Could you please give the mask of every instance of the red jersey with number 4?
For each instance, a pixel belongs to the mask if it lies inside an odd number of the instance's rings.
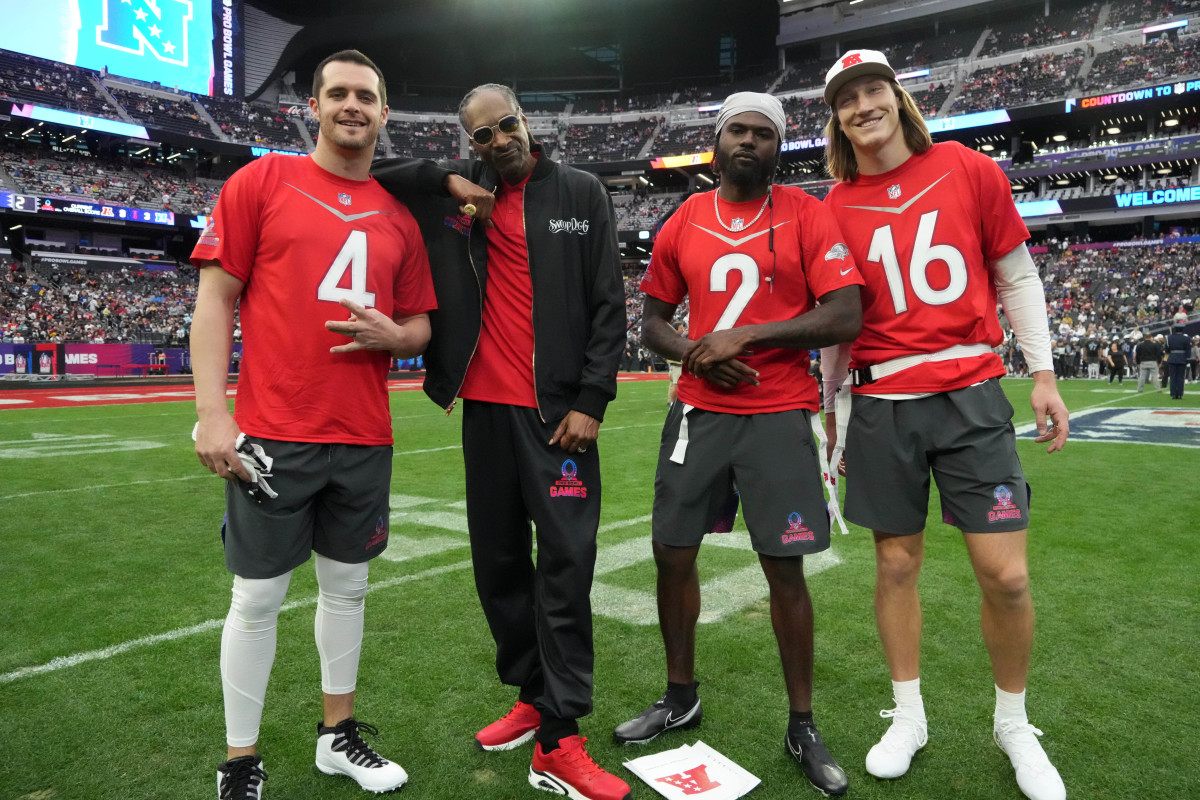
[[[386,445],[393,442],[386,378],[391,358],[388,352],[371,351],[331,354],[329,348],[349,343],[348,337],[325,330],[325,321],[350,318],[338,301],[345,297],[393,318],[414,315],[436,308],[427,256],[418,227],[409,210],[373,180],[353,181],[329,173],[307,157],[269,155],[240,169],[225,183],[210,222],[190,257],[195,266],[211,259],[246,284],[240,300],[240,317],[244,347],[235,405],[235,419],[246,434],[288,441]]]
[[[829,208],[796,187],[773,186],[773,208],[763,208],[763,199],[742,203],[719,202],[721,220],[735,232],[723,226],[714,207],[715,191],[691,196],[667,222],[656,240],[650,264],[641,282],[642,292],[673,305],[689,299],[688,335],[693,341],[715,330],[794,319],[815,307],[817,298],[840,288],[863,283]],[[759,373],[759,387],[743,383],[730,390],[695,376],[685,368],[678,382],[678,395],[685,403],[705,410],[743,414],[819,408],[816,379],[809,375],[808,351],[783,348],[758,348],[743,360]]]
[[[913,156],[895,170],[834,185],[824,203],[834,211],[867,285],[863,291],[863,329],[851,348],[851,367],[860,368],[908,355],[939,352],[955,345],[974,344],[998,345],[1004,340],[996,311],[997,297],[991,264],[1027,240],[1029,234],[1013,202],[1009,181],[992,159],[954,142],[938,143],[925,153]],[[920,364],[854,390],[866,394],[946,392],[1005,374],[1000,356],[990,353],[969,358]]]

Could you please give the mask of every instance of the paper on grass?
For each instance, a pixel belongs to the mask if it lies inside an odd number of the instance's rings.
[[[689,800],[696,797],[705,800],[735,800],[749,792],[760,783],[759,779],[703,742],[699,741],[693,746],[685,745],[675,749],[639,758],[625,763],[626,767],[668,800]]]

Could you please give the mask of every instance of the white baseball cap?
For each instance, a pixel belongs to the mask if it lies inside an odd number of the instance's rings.
[[[1186,326],[1188,323],[1188,316],[1186,312],[1180,310],[1174,317],[1174,324],[1177,326]]]
[[[884,53],[873,50],[852,50],[842,55],[827,72],[825,80],[824,99],[827,105],[833,106],[833,102],[837,93],[844,84],[853,79],[865,75],[878,75],[894,79],[896,74],[890,65]]]

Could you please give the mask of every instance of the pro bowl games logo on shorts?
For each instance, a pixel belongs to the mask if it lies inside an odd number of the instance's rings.
[[[788,519],[788,528],[781,538],[782,544],[787,544],[799,541],[813,541],[815,537],[811,530],[804,526],[801,515],[797,512],[790,512]]]
[[[377,518],[373,533],[367,541],[365,546],[365,550],[369,550],[387,541],[389,533],[387,520],[382,516]]]
[[[550,488],[550,497],[568,497],[587,498],[587,488],[577,477],[578,468],[574,460],[568,459],[563,462],[561,469],[561,479],[555,482]]]
[[[1007,486],[999,485],[993,492],[996,503],[988,513],[988,522],[995,522],[1003,520],[1021,519],[1021,510],[1012,503],[1012,492]]]

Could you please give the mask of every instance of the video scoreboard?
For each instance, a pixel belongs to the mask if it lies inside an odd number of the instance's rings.
[[[0,48],[41,58],[146,81],[197,94],[240,99],[243,95],[241,0],[28,0],[3,3],[3,19],[0,23]]]

